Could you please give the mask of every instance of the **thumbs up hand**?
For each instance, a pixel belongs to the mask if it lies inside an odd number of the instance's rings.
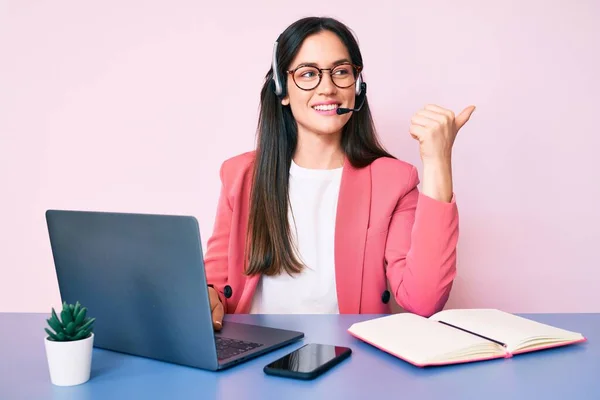
[[[420,142],[420,156],[424,163],[431,161],[439,162],[443,160],[449,162],[451,158],[452,148],[458,132],[466,123],[475,109],[475,106],[470,106],[464,109],[459,115],[455,116],[452,111],[436,105],[427,105],[411,117],[411,123],[409,131],[412,137]]]

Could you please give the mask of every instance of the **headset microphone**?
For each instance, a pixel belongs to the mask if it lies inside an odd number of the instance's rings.
[[[339,115],[346,114],[346,113],[359,111],[362,107],[365,101],[366,97],[366,84],[365,82],[361,82],[360,96],[361,98],[359,106],[356,108],[337,108],[336,113]]]

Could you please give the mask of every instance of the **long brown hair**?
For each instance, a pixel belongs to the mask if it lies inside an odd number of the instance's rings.
[[[289,171],[297,143],[297,125],[289,107],[284,107],[275,93],[272,80],[273,72],[272,67],[267,74],[261,91],[259,120],[257,130],[257,147],[255,155],[248,226],[247,245],[248,256],[246,274],[251,275],[257,274],[276,275],[284,271],[291,274],[300,272],[304,267],[295,257],[295,246],[291,243],[288,216],[289,199],[288,194]],[[296,55],[306,37],[328,29],[340,38],[347,48],[353,63],[362,67],[363,61],[359,46],[350,30],[343,23],[331,18],[308,17],[298,20],[287,28],[279,37],[276,60],[278,73],[282,80],[283,88],[287,84],[285,71]],[[341,145],[347,161],[357,168],[365,167],[379,157],[394,157],[386,152],[378,140],[367,99],[366,98],[360,111],[353,113],[342,132]]]

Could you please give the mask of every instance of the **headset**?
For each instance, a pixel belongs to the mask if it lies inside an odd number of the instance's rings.
[[[273,72],[272,81],[274,93],[280,98],[285,97],[286,93],[283,83],[284,82],[281,78],[277,66],[277,53],[278,43],[281,37],[281,34],[274,44],[272,59],[272,70]],[[366,98],[366,82],[363,82],[362,76],[362,72],[360,72],[355,84],[355,95],[359,97],[360,103],[358,108],[345,108],[339,107],[336,111],[338,115],[339,115],[354,111],[359,111],[362,107]]]

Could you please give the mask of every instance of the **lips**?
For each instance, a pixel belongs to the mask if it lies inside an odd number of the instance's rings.
[[[340,103],[329,103],[327,104],[321,104],[313,105],[312,108],[318,111],[329,111],[336,110],[340,105]]]

